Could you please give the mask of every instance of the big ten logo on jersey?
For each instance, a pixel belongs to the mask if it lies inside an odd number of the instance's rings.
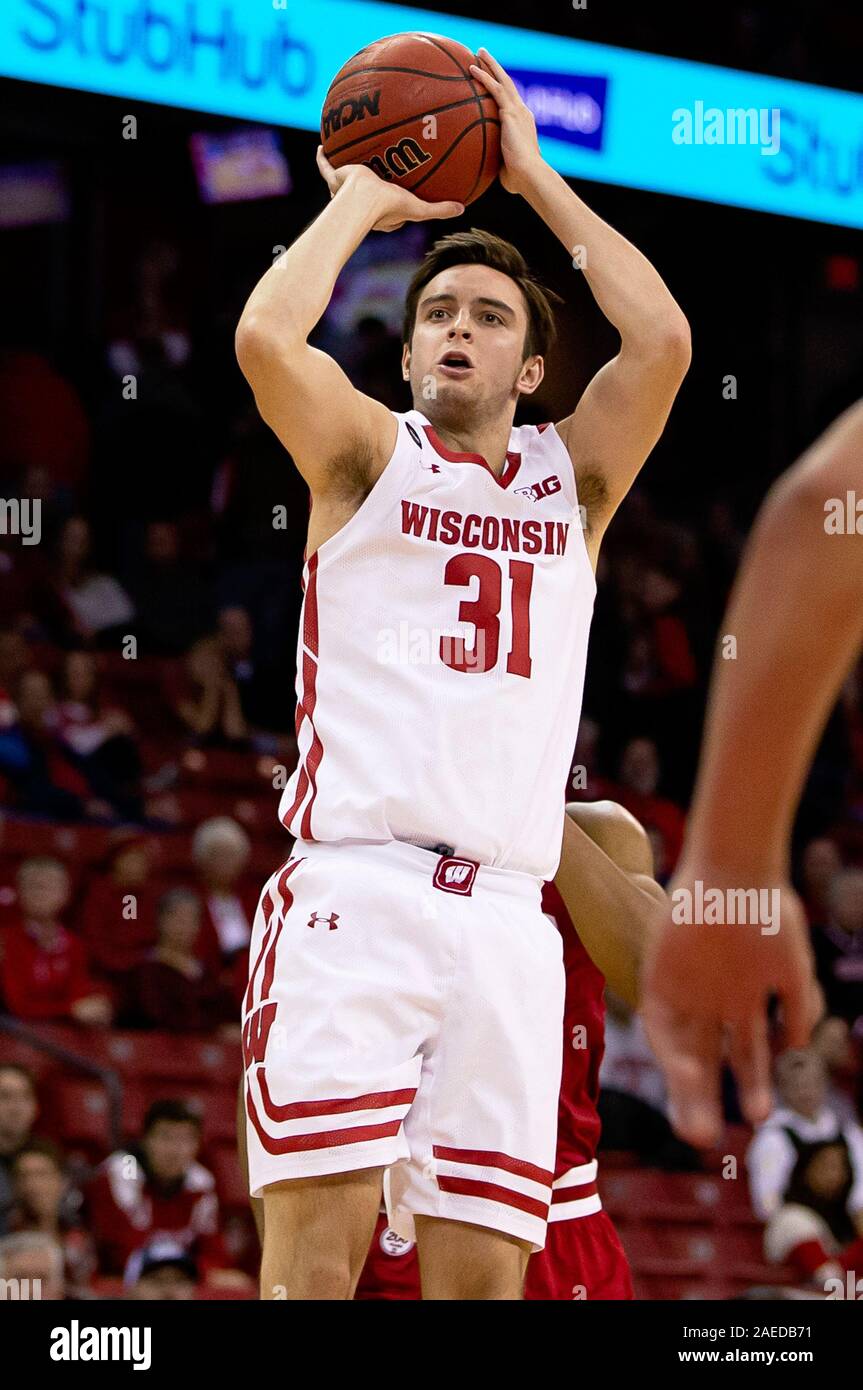
[[[561,490],[561,481],[557,475],[550,476],[532,485],[513,489],[516,493],[538,501]]]
[[[437,863],[433,878],[433,885],[440,890],[466,896],[470,896],[479,865],[474,861],[452,857],[443,857]]]

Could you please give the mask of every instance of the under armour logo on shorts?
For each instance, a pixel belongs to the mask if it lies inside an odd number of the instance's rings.
[[[339,913],[333,913],[328,916],[321,915],[315,912],[313,913],[308,922],[308,927],[313,928],[320,922],[327,922],[329,925],[329,930],[336,930],[339,917]]]
[[[433,878],[433,885],[441,890],[466,896],[470,896],[479,866],[475,861],[453,857],[443,857],[437,863]]]

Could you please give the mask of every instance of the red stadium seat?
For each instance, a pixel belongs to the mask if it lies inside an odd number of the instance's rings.
[[[0,1029],[0,1063],[21,1066],[31,1073],[39,1086],[42,1080],[56,1065],[53,1058],[22,1040]]]
[[[603,1201],[612,1215],[631,1220],[641,1219],[688,1225],[712,1222],[751,1224],[755,1221],[750,1208],[745,1176],[739,1171],[737,1180],[725,1179],[715,1174],[668,1173],[647,1168],[607,1173],[600,1167],[599,1186]]]
[[[220,1086],[226,1083],[234,1084],[241,1073],[241,1054],[239,1041],[233,1043],[215,1039],[181,1036],[165,1032],[115,1032],[101,1035],[92,1055],[95,1062],[119,1070],[124,1077],[150,1082],[188,1083],[194,1086]]]
[[[629,1227],[621,1236],[628,1257],[633,1269],[642,1274],[690,1278],[715,1267],[717,1257],[718,1241],[715,1232],[708,1228],[661,1228],[654,1226]]]
[[[100,1157],[110,1151],[111,1143],[109,1101],[105,1087],[97,1081],[81,1080],[64,1075],[51,1077],[45,1110],[50,1117],[50,1126],[64,1147],[83,1147],[93,1156]],[[123,1105],[123,1128],[134,1132],[134,1113],[127,1125],[127,1110],[135,1110],[129,1103],[128,1093],[124,1090]]]

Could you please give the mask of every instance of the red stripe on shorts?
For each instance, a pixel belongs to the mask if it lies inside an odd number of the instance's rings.
[[[472,1151],[434,1145],[433,1152],[435,1157],[456,1163],[497,1168],[510,1172],[515,1175],[533,1180],[551,1188],[554,1174],[537,1166],[502,1153],[491,1151]]]
[[[274,975],[275,967],[276,947],[284,924],[285,918],[293,903],[293,895],[287,887],[287,880],[303,860],[302,856],[293,861],[288,861],[279,878],[278,887],[282,900],[282,911],[278,914],[276,927],[269,943],[261,989],[260,1002],[268,999]]]
[[[262,1126],[249,1090],[247,1089],[247,1113],[263,1148],[272,1156],[361,1143],[396,1136],[402,1121],[398,1119],[378,1124],[289,1136],[279,1138],[269,1135]]]
[[[440,1190],[467,1196],[474,1196],[516,1207],[543,1220],[547,1220],[549,1205],[523,1193],[517,1192],[497,1184],[471,1179],[437,1175],[437,1183]]]
[[[579,1185],[574,1185],[564,1188],[555,1188],[552,1193],[552,1205],[563,1203],[593,1196],[598,1194],[598,1183],[594,1181]]]
[[[261,946],[250,975],[243,1003],[243,1011],[244,1015],[250,1011],[252,1003],[254,982],[269,941],[272,929],[272,917],[274,905],[268,890],[263,897],[261,905],[265,920],[267,924],[262,940]]]
[[[366,1094],[345,1099],[314,1100],[284,1104],[276,1104],[271,1097],[265,1072],[262,1068],[257,1072],[265,1114],[268,1118],[278,1122],[314,1116],[333,1115],[368,1109],[383,1108],[401,1105],[410,1106],[415,1096],[417,1088],[407,1088],[400,1090]]]

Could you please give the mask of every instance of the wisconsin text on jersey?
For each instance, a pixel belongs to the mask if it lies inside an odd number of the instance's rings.
[[[557,521],[524,520],[494,516],[481,516],[475,513],[464,514],[454,510],[443,510],[401,499],[402,533],[449,545],[461,545],[468,549],[481,547],[485,550],[510,551],[529,554],[564,555],[566,548],[570,523]]]

